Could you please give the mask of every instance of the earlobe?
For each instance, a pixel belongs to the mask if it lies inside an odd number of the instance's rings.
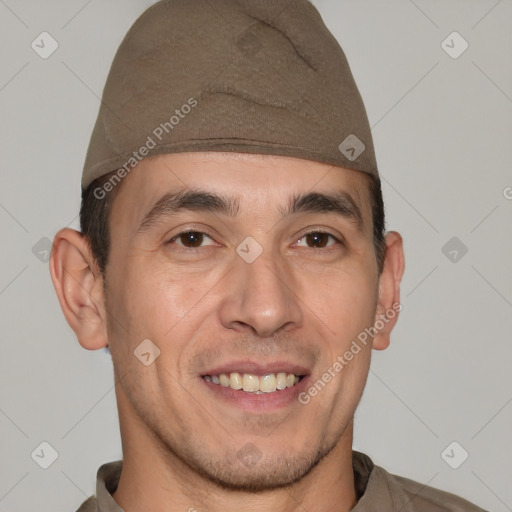
[[[398,319],[399,312],[402,308],[400,301],[400,285],[405,266],[405,262],[402,237],[398,232],[391,231],[386,234],[386,251],[383,270],[379,279],[379,294],[375,319],[374,328],[376,333],[373,342],[373,348],[377,350],[383,350],[389,346],[391,332]]]
[[[66,319],[76,335],[80,344],[88,350],[96,350],[104,347],[108,344],[104,295],[103,288],[103,279],[97,269],[88,243],[81,233],[69,228],[64,228],[55,235],[49,264],[51,277],[63,312]]]

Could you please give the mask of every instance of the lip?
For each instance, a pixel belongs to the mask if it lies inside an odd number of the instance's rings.
[[[222,373],[228,374],[233,372],[244,373],[260,376],[272,373],[277,373],[281,372],[304,376],[305,377],[310,374],[309,370],[303,366],[286,361],[275,361],[263,364],[247,360],[240,360],[227,363],[218,366],[201,373],[201,377],[208,375],[219,375]]]

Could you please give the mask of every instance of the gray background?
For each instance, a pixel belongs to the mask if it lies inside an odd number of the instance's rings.
[[[356,417],[355,446],[390,471],[463,496],[492,511],[512,510],[512,379],[510,370],[512,351],[512,229],[512,165],[512,2],[508,0],[386,0],[315,0],[315,4],[344,49],[366,105],[374,137],[387,211],[387,227],[404,235],[406,267],[402,288],[403,310],[388,350],[374,353],[368,384]],[[114,53],[129,26],[152,0],[78,0],[58,1],[0,0],[0,72],[1,144],[0,221],[2,237],[0,276],[1,343],[2,347],[0,413],[1,441],[0,512],[73,510],[95,490],[96,470],[102,463],[122,458],[110,356],[104,352],[83,350],[62,315],[49,274],[45,250],[58,229],[67,225],[78,229],[81,168],[105,79]],[[30,45],[42,31],[48,31],[60,46],[48,59],[41,59]],[[46,440],[59,454],[49,469],[42,469],[30,455]],[[444,51],[441,43],[456,30],[470,45],[456,60]],[[453,441],[459,442],[448,459],[440,454]],[[456,470],[447,465],[461,462],[462,447],[470,455]],[[447,39],[455,52],[461,41]]]

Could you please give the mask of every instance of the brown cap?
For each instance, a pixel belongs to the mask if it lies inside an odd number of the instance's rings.
[[[370,128],[365,108],[343,51],[323,22],[316,8],[308,0],[163,0],[150,7],[134,23],[124,38],[114,58],[103,92],[102,101],[87,153],[81,183],[83,190],[96,178],[117,169],[121,179],[143,158],[164,153],[192,151],[223,151],[290,156],[331,164],[376,175],[378,171]]]

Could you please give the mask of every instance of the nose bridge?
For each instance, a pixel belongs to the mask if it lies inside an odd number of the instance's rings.
[[[294,290],[295,286],[293,273],[281,259],[277,251],[270,248],[257,247],[254,240],[245,240],[237,249],[237,254],[231,274],[228,294],[221,310],[222,322],[226,327],[239,328],[249,326],[258,334],[262,336],[269,336],[289,323],[298,325],[301,321],[301,311]]]

